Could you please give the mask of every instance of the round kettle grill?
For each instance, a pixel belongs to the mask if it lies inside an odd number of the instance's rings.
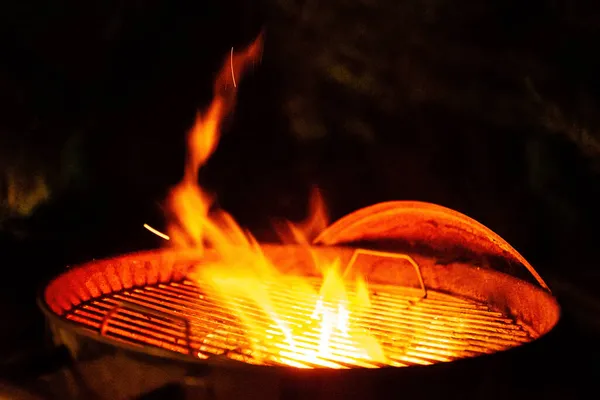
[[[187,280],[189,270],[219,257],[213,252],[162,250],[125,255],[70,268],[47,285],[39,301],[57,342],[67,347],[78,365],[87,365],[77,372],[78,381],[98,398],[125,399],[173,383],[185,386],[188,398],[236,399],[395,398],[401,395],[437,396],[459,391],[462,398],[479,398],[482,392],[478,382],[489,381],[492,374],[500,386],[522,369],[532,368],[560,317],[560,308],[542,278],[515,249],[493,232],[467,216],[441,206],[418,202],[388,202],[361,209],[335,222],[317,237],[310,251],[321,257],[337,257],[349,272],[367,277],[372,303],[363,327],[380,341],[389,363],[375,363],[346,356],[343,339],[333,346],[340,350],[320,360],[294,360],[288,349],[263,347],[266,354],[254,355],[243,327],[231,310],[218,301],[218,296],[200,281]],[[305,277],[317,286],[321,278],[304,246],[271,244],[262,246],[265,255],[284,275]],[[309,303],[284,284],[265,282],[275,299],[289,309],[289,320],[302,320]],[[515,276],[515,268],[531,273],[529,277]],[[291,367],[293,361],[305,369]],[[461,254],[453,260],[449,255]]]

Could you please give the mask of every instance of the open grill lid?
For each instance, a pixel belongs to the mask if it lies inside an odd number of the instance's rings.
[[[505,268],[494,267],[515,276],[515,270],[506,268],[506,264],[523,266],[541,287],[550,292],[549,287],[529,262],[503,238],[479,222],[457,211],[431,203],[415,201],[391,201],[376,204],[353,212],[335,222],[318,235],[313,244],[332,246],[367,242],[371,243],[384,242],[400,248],[419,246],[428,248],[439,254],[444,254],[458,249],[463,256],[467,253],[480,257],[496,258],[506,261]]]

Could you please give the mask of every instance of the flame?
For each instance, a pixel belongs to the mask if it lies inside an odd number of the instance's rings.
[[[299,243],[309,245],[329,224],[329,217],[322,194],[319,188],[315,186],[312,189],[310,194],[308,216],[304,221],[297,223],[293,223],[287,220],[283,226],[278,227],[277,232],[281,240],[285,243]]]
[[[260,246],[250,233],[241,228],[229,214],[222,210],[213,210],[213,198],[198,185],[198,171],[216,149],[220,135],[220,125],[223,119],[234,107],[239,79],[248,66],[259,58],[262,50],[262,33],[252,44],[241,52],[229,54],[215,80],[213,100],[205,112],[198,114],[188,137],[188,156],[182,181],[172,189],[167,200],[169,215],[168,234],[171,244],[179,248],[211,249],[218,254],[218,261],[204,263],[190,272],[188,278],[200,282],[207,290],[211,289],[216,295],[242,322],[245,335],[255,359],[273,357],[274,349],[278,362],[297,367],[317,366],[336,367],[340,365],[329,360],[362,359],[378,363],[384,363],[386,358],[378,342],[359,327],[362,310],[371,307],[366,282],[358,280],[354,291],[349,290],[344,280],[339,260],[319,260],[313,255],[313,261],[323,275],[320,291],[305,277],[291,276],[281,273],[262,252]],[[298,224],[287,223],[287,232],[280,232],[284,241],[302,244],[310,251],[309,243],[328,225],[327,213],[320,191],[316,188],[312,193],[309,206],[309,218]],[[273,287],[278,285],[312,306],[303,308],[305,317],[291,322],[288,311],[277,301]],[[247,303],[256,305],[261,313],[250,312]],[[270,328],[265,329],[265,317]]]

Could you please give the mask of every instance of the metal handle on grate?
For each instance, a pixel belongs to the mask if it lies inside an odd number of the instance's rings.
[[[540,275],[522,255],[499,235],[481,223],[455,210],[431,203],[416,201],[388,201],[363,208],[347,215],[332,224],[324,230],[313,240],[313,244],[328,245],[341,245],[361,241],[384,239],[389,240],[409,238],[411,234],[404,231],[407,216],[413,223],[424,223],[429,224],[432,220],[438,224],[442,224],[457,228],[471,236],[479,236],[478,240],[485,238],[494,250],[494,255],[504,256],[508,254],[512,260],[519,262],[533,277],[542,288],[551,293],[550,289]],[[405,222],[396,224],[396,220]]]
[[[396,253],[363,249],[356,249],[353,254],[346,267],[346,271],[349,271],[355,263],[359,256],[363,255],[380,257],[384,258],[399,259],[404,260],[411,264],[415,271],[419,281],[420,287],[423,293],[420,299],[425,299],[427,296],[427,290],[425,286],[421,271],[419,266],[413,258],[408,255],[400,253]]]
[[[181,317],[144,306],[125,301],[120,301],[119,303],[110,309],[103,319],[100,328],[100,334],[104,336],[108,328],[109,320],[120,310],[127,309],[140,312],[145,314],[149,314],[173,320],[173,319],[182,321],[184,323],[185,329],[187,347],[189,355],[193,355],[193,350],[191,346],[191,323],[187,318]]]

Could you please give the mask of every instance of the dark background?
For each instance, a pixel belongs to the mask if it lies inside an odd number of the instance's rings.
[[[595,298],[600,277],[597,259],[596,229],[600,214],[600,136],[598,58],[600,12],[597,2],[546,0],[461,0],[263,0],[257,1],[67,0],[59,1],[8,1],[0,5],[0,248],[2,279],[0,317],[3,343],[26,343],[42,329],[34,305],[36,289],[67,265],[112,254],[160,246],[160,240],[142,228],[142,223],[164,228],[161,204],[169,187],[182,177],[185,138],[196,111],[210,102],[214,75],[232,46],[239,49],[266,27],[265,48],[261,66],[242,79],[236,111],[228,120],[220,145],[201,175],[203,184],[217,194],[219,203],[260,238],[269,238],[269,219],[283,217],[298,220],[304,216],[310,184],[320,185],[334,219],[358,208],[385,200],[402,199],[429,201],[453,208],[481,221],[513,244],[538,268],[582,330],[595,335],[600,304]]]

